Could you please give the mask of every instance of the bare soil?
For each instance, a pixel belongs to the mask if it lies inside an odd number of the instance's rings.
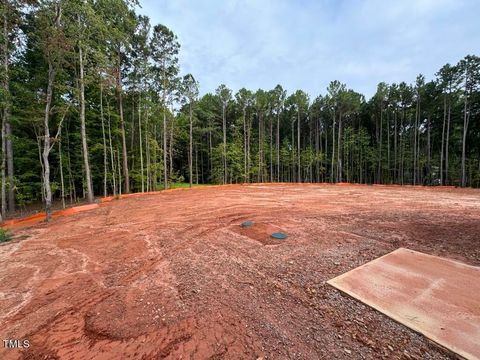
[[[401,247],[454,259],[472,265],[480,265],[480,191],[469,189],[334,185],[283,184],[211,187],[129,198],[102,204],[99,208],[15,231],[14,240],[0,246],[0,339],[28,339],[32,345],[27,349],[0,349],[1,359],[340,359],[447,359],[455,356],[416,333],[326,284],[327,280]],[[272,240],[269,235],[276,230],[288,233],[288,240]],[[252,228],[239,227],[245,219],[256,222]]]

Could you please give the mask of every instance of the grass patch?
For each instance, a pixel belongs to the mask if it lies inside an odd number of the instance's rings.
[[[10,240],[11,240],[12,235],[11,234],[8,230],[1,228],[0,229],[0,243],[4,243]]]
[[[169,185],[169,189],[185,188],[189,188],[189,183],[181,182],[177,182],[173,183],[170,183]],[[200,187],[211,186],[210,184],[192,184],[192,187]],[[164,190],[163,185],[164,184],[160,184],[157,186],[157,190],[162,191],[160,190]]]

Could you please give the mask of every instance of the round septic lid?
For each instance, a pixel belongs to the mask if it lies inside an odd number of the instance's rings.
[[[251,227],[254,223],[255,222],[249,220],[247,221],[246,221],[242,223],[241,222],[241,227]]]
[[[271,234],[271,237],[276,239],[283,240],[287,238],[288,236],[284,233],[280,232],[276,232]]]

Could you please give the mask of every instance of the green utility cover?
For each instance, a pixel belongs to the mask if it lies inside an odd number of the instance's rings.
[[[271,237],[276,239],[283,240],[287,238],[288,236],[284,233],[280,232],[276,232],[271,234]]]
[[[242,223],[241,226],[242,227],[250,227],[255,223],[252,221],[246,221]]]

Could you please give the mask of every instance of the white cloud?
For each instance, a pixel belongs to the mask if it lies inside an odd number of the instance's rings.
[[[348,86],[369,96],[374,93],[377,83],[381,81],[391,82],[412,81],[419,72],[431,77],[445,62],[455,62],[467,54],[480,52],[479,44],[480,30],[476,17],[480,10],[480,2],[473,0],[396,0],[388,1],[374,0],[354,1],[338,0],[304,1],[270,0],[259,1],[251,0],[204,1],[170,0],[144,0],[142,12],[150,16],[153,23],[163,23],[171,28],[179,37],[182,46],[180,58],[183,72],[192,72],[200,82],[202,93],[213,91],[221,82],[237,90],[243,86],[254,90],[260,87],[268,89],[279,83],[290,91],[301,88],[309,92],[312,97],[324,92],[330,80],[336,79],[346,82]]]

